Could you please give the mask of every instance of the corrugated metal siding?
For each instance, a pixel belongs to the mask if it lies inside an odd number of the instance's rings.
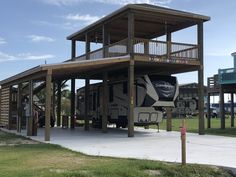
[[[1,103],[0,104],[1,108],[0,109],[1,111],[0,114],[1,112],[0,117],[0,125],[6,127],[8,127],[9,123],[9,99],[10,91],[9,87],[2,87],[1,90],[1,100],[0,98]]]

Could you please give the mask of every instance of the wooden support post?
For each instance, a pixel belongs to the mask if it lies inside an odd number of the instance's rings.
[[[52,101],[52,115],[55,119],[56,113],[56,109],[55,111],[56,105],[56,82],[53,82],[52,86],[53,85]]]
[[[167,59],[170,59],[171,57],[171,49],[172,51],[171,46],[171,32],[167,32],[166,38],[167,44]]]
[[[199,135],[204,135],[205,133],[204,110],[204,75],[203,58],[203,22],[199,22],[197,26],[198,36],[198,55],[200,63],[200,65],[198,71],[198,101],[199,119]]]
[[[131,11],[128,15],[128,53],[130,56],[130,62],[128,68],[128,98],[129,102],[128,117],[128,137],[134,137],[134,106],[135,100],[134,95],[135,97],[134,79],[134,54],[134,24],[134,15]]]
[[[231,127],[234,127],[234,117],[235,119],[234,112],[234,93],[231,93]]]
[[[61,86],[62,82],[60,81],[58,81],[57,84],[57,126],[60,127],[61,125]]]
[[[171,108],[170,107],[166,107],[167,118],[166,127],[167,125],[166,130],[168,131],[172,131],[172,115]]]
[[[71,121],[70,128],[73,129],[75,128],[75,79],[71,79],[71,119],[70,119]]]
[[[51,85],[52,79],[52,70],[49,69],[47,72],[46,81],[46,98],[45,113],[46,111],[45,116],[45,141],[50,141],[50,125],[51,109],[51,104],[52,88],[52,83]]]
[[[28,100],[29,108],[29,114],[28,121],[27,132],[27,136],[33,136],[33,82],[31,79],[29,82],[29,102]]]
[[[220,100],[220,113],[221,125],[221,129],[225,129],[225,115],[224,100],[224,92],[223,87],[224,86],[220,85],[220,98],[219,96]]]
[[[103,105],[102,106],[103,110],[102,108],[103,113],[102,118],[102,132],[105,133],[107,132],[107,127],[108,111],[108,82],[107,84],[108,80],[108,75],[106,71],[103,75],[103,96],[102,101]]]
[[[22,83],[18,84],[17,99],[17,132],[21,132],[21,128],[22,114],[22,84],[20,84]]]
[[[85,81],[85,108],[84,106],[85,110],[85,113],[84,117],[85,121],[85,125],[84,127],[85,131],[88,131],[89,129],[89,114],[88,116],[89,108],[89,98],[90,86],[90,82],[89,78],[86,78]],[[86,33],[85,37],[86,41],[85,48],[86,56],[86,60],[89,60],[90,58],[89,51],[90,53],[90,39],[88,33]]]
[[[129,68],[128,71],[128,89],[129,87],[128,92],[129,105],[128,120],[128,137],[134,137],[134,104],[135,102],[134,97],[135,93],[134,88],[134,64],[130,62]]]
[[[207,98],[207,127],[210,128],[211,128],[211,116],[210,103],[210,98],[211,94],[209,93],[208,93]]]
[[[9,104],[8,119],[8,129],[11,130],[12,128],[12,86],[9,86]]]
[[[70,128],[73,129],[74,129],[75,125],[75,79],[71,79],[71,113],[70,117],[71,115]],[[72,40],[72,46],[71,55],[72,61],[75,61],[76,53],[76,40]]]
[[[89,130],[89,117],[88,113],[89,109],[89,97],[90,85],[89,81],[90,83],[89,79],[86,79],[85,82],[85,127],[84,127],[86,132],[87,131]]]
[[[181,153],[182,161],[182,165],[186,165],[186,127],[185,120],[182,120],[181,135]]]

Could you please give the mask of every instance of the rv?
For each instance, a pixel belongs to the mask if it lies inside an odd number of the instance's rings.
[[[134,83],[136,92],[134,108],[134,124],[137,126],[146,126],[154,124],[157,125],[162,120],[163,116],[163,107],[175,107],[174,102],[177,97],[179,92],[179,88],[178,83],[176,77],[169,76],[155,75],[144,75],[144,76],[136,78]],[[108,82],[109,91],[108,96],[108,123],[115,124],[117,128],[121,127],[123,128],[127,127],[128,121],[127,117],[128,111],[128,88],[127,79],[122,81],[112,82]],[[102,120],[102,88],[102,83],[90,84],[89,97],[89,109],[88,114],[91,121],[92,119],[93,126],[101,128]],[[85,93],[85,89],[84,87],[77,90],[77,115],[78,119],[84,119]]]

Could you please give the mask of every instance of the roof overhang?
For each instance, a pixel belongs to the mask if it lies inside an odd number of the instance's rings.
[[[121,40],[127,33],[128,20],[127,16],[128,12],[133,11],[135,18],[135,37],[152,38],[158,37],[163,35],[167,32],[173,32],[189,27],[196,25],[200,22],[204,22],[210,20],[210,17],[192,13],[171,9],[152,5],[144,4],[129,4],[108,15],[104,17],[92,24],[72,34],[67,37],[68,40],[72,40],[85,41],[85,34],[89,34],[91,42],[95,42],[95,34],[96,36],[96,42],[102,42],[102,25],[108,25],[108,31],[115,35],[111,35],[112,38],[111,41],[114,42]]]

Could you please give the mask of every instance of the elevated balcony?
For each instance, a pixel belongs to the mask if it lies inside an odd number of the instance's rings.
[[[219,84],[235,84],[236,82],[236,68],[229,68],[225,69],[219,69],[218,73],[219,75]]]
[[[198,59],[198,45],[181,43],[171,42],[170,48],[171,50],[169,58],[167,50],[168,42],[164,41],[150,40],[149,39],[135,38],[133,47],[134,55],[137,57],[148,57],[149,60],[158,60],[162,61],[165,60],[187,64],[189,60],[190,61],[197,61]],[[105,58],[119,57],[128,55],[128,40],[127,38],[125,39],[120,41],[116,43],[109,45],[88,53],[87,59],[93,60]],[[75,58],[76,61],[81,60],[86,60],[86,54],[81,55]]]

